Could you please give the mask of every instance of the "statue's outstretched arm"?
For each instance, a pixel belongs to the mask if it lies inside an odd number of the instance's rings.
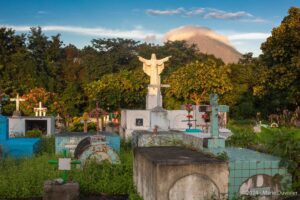
[[[139,61],[143,62],[147,62],[148,61],[144,58],[140,56],[138,56],[139,60]]]
[[[162,59],[158,60],[157,61],[157,65],[161,65],[165,62],[169,60],[170,57],[171,59],[171,56],[169,56]]]
[[[144,63],[144,64],[151,65],[151,61],[144,58],[140,56],[138,56],[139,60],[140,61]]]

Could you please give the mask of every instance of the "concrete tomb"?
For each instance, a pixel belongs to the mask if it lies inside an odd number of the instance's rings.
[[[163,200],[170,199],[174,200],[191,199],[227,199],[228,183],[228,163],[210,155],[194,151],[181,147],[140,147],[134,149],[134,181],[137,187],[137,191],[140,193],[144,200]]]
[[[23,157],[29,157],[34,155],[38,150],[40,139],[38,138],[9,138],[8,127],[8,121],[7,117],[0,115],[0,144],[2,151],[2,155],[12,157],[18,158]]]
[[[62,154],[65,149],[71,154],[71,156],[81,160],[82,164],[84,164],[86,160],[90,159],[94,159],[99,162],[106,160],[114,164],[119,163],[119,158],[117,154],[120,150],[120,138],[117,134],[113,133],[105,132],[100,132],[100,134],[78,133],[67,133],[59,134],[55,135],[55,150],[56,154]]]
[[[51,116],[35,117],[27,117],[23,116],[15,117],[14,116],[8,118],[9,122],[9,136],[13,138],[14,137],[24,137],[26,132],[30,130],[37,129],[41,130],[43,135],[45,135],[49,136],[55,133],[55,118]]]

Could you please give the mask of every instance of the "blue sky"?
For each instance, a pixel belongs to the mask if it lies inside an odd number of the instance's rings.
[[[229,38],[232,45],[238,50],[243,53],[248,52],[254,52],[257,56],[260,52],[260,45],[270,34],[272,28],[278,26],[288,10],[291,6],[300,7],[300,0],[185,0],[130,0],[63,0],[1,0],[0,13],[0,26],[12,27],[19,32],[28,32],[30,26],[41,26],[47,35],[53,35],[57,33],[61,33],[61,37],[65,44],[72,43],[80,48],[89,44],[91,39],[103,37],[123,37],[141,40],[152,38],[154,42],[161,42],[164,34],[172,29],[187,25],[203,26],[211,29]]]

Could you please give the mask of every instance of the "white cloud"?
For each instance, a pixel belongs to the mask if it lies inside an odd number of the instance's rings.
[[[82,35],[92,36],[105,37],[113,37],[130,38],[143,40],[144,39],[148,36],[154,36],[158,38],[162,37],[162,34],[151,31],[148,31],[143,29],[139,26],[131,30],[127,30],[111,29],[100,27],[91,28],[75,26],[61,26],[51,25],[49,26],[39,26],[41,27],[43,31],[53,31],[71,33]],[[17,31],[24,32],[25,32],[29,31],[31,26],[26,26],[6,25],[0,25],[0,27],[6,27],[11,28]]]
[[[148,9],[145,11],[147,14],[154,15],[178,15],[184,17],[200,17],[204,19],[209,19],[230,20],[237,20],[245,22],[262,23],[264,23],[268,21],[261,18],[257,17],[256,17],[249,13],[245,11],[227,12],[229,11],[220,10],[213,8],[197,8],[187,9],[183,8],[179,7],[181,8],[171,9],[162,10],[154,9]]]
[[[251,18],[249,19],[242,19],[239,21],[246,22],[261,23],[265,23],[270,22],[268,20],[260,18]]]
[[[254,32],[252,33],[241,33],[233,34],[228,36],[229,40],[233,41],[246,40],[264,40],[271,35],[269,34],[271,33],[262,33],[258,32]]]
[[[246,17],[254,17],[251,14],[244,11],[232,12],[228,12],[220,10],[213,10],[215,11],[211,11],[207,13],[204,17],[205,18],[222,19],[240,19]]]
[[[198,9],[191,10],[186,12],[185,14],[188,16],[192,16],[201,15],[205,13],[205,8],[196,8]]]
[[[184,10],[183,8],[178,8],[176,9],[162,10],[158,10],[150,9],[146,10],[147,15],[148,14],[155,15],[174,15],[181,14],[185,11]]]

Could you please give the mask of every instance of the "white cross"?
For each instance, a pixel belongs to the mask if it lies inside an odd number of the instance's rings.
[[[24,101],[26,100],[21,98],[20,99],[19,94],[17,94],[16,98],[11,98],[10,101],[16,101],[16,111],[19,111],[20,102],[23,101]]]
[[[42,107],[42,102],[39,102],[39,107],[38,108],[34,108],[35,116],[46,116],[47,107],[46,109],[46,107]]]

